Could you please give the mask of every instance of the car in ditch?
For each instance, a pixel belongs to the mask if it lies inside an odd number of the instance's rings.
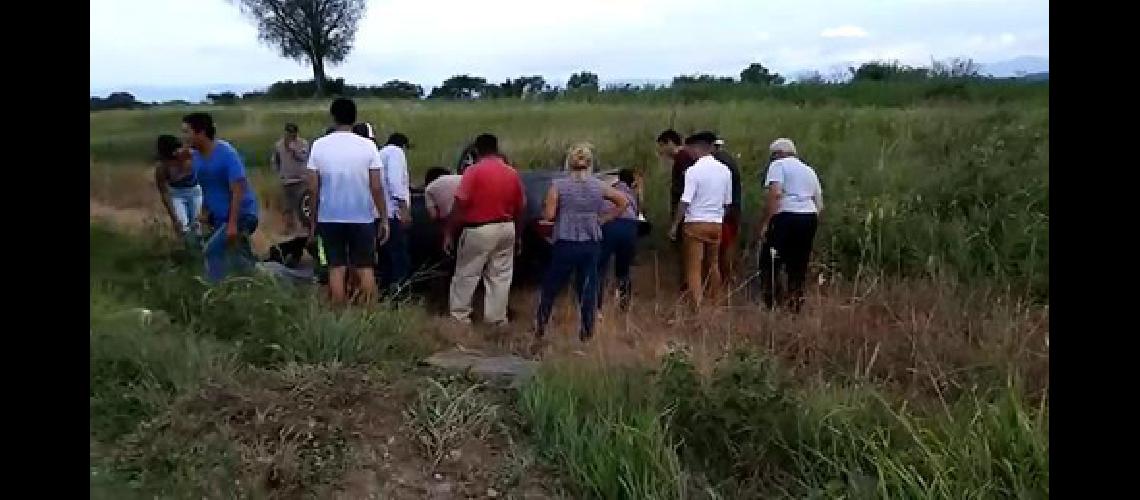
[[[552,225],[542,220],[541,213],[545,195],[554,179],[569,175],[560,169],[519,171],[525,192],[527,207],[522,226],[523,232],[522,252],[516,258],[515,277],[518,282],[538,281],[550,255]],[[425,197],[422,187],[412,187],[411,192],[411,210],[413,222],[408,235],[408,246],[411,259],[413,288],[442,277],[450,276],[449,260],[442,250],[441,224],[431,220],[426,210]],[[313,245],[306,246],[306,237],[297,237],[272,246],[267,260],[279,263],[286,267],[293,269],[303,266],[303,254],[307,252],[316,261],[317,252]],[[309,210],[312,193],[307,191],[301,198],[299,210],[307,225],[312,215]],[[612,169],[596,173],[597,178],[609,185],[617,184],[618,178],[618,169]],[[461,171],[475,160],[468,146],[461,154],[456,166],[456,171]],[[650,234],[651,224],[640,215],[639,236]]]

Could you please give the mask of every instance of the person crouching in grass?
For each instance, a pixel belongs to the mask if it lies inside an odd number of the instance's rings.
[[[179,139],[171,135],[160,135],[156,142],[155,184],[171,222],[174,231],[178,237],[184,241],[188,249],[197,249],[200,227],[198,221],[202,204],[202,191],[191,165],[189,149],[183,147]]]

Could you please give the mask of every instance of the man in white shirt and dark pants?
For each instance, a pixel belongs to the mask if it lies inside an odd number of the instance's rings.
[[[721,278],[719,268],[719,248],[722,236],[722,224],[727,208],[732,202],[731,172],[728,167],[713,157],[715,134],[708,132],[699,132],[686,139],[685,146],[698,160],[684,172],[684,186],[669,235],[675,241],[683,221],[683,260],[688,293],[692,298],[694,306],[699,307],[705,294],[714,300],[721,286]],[[707,281],[702,286],[702,276],[708,276]]]
[[[770,144],[771,160],[764,182],[767,189],[765,210],[759,226],[759,236],[762,242],[759,258],[760,283],[764,302],[770,309],[778,303],[786,303],[793,311],[798,312],[804,301],[804,286],[814,238],[818,225],[818,215],[823,209],[821,186],[817,175],[813,169],[796,157],[796,147],[790,139],[781,138]],[[786,297],[777,277],[781,271],[786,272],[788,288]]]
[[[320,252],[328,262],[330,297],[335,304],[343,304],[347,298],[347,267],[353,268],[364,301],[372,300],[375,290],[375,280],[373,272],[376,245],[387,241],[388,226],[376,227],[375,218],[387,219],[386,206],[381,177],[383,164],[374,143],[354,133],[352,129],[357,113],[356,105],[351,99],[337,98],[329,108],[335,124],[333,132],[313,142],[308,161],[310,190],[314,191],[312,212],[316,223],[311,226],[310,238],[319,236]]]
[[[411,272],[411,265],[408,247],[407,233],[412,223],[410,211],[410,185],[406,152],[409,145],[409,138],[401,133],[397,132],[390,135],[385,146],[381,148],[379,153],[384,165],[384,191],[387,196],[387,220],[389,239],[379,250],[379,256],[381,260],[380,281],[391,293],[396,293],[405,283]]]

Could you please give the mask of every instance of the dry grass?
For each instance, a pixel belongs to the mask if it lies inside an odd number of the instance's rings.
[[[1048,386],[1048,307],[1021,301],[1009,294],[990,290],[961,290],[953,282],[928,279],[900,280],[881,277],[862,277],[859,284],[833,282],[814,286],[807,309],[798,317],[758,309],[739,291],[696,316],[686,314],[678,299],[675,273],[671,271],[675,257],[669,250],[642,252],[634,272],[635,296],[628,315],[608,309],[599,321],[596,340],[584,346],[576,339],[577,307],[569,289],[562,294],[553,313],[548,357],[587,356],[612,364],[655,363],[672,341],[688,344],[699,367],[706,367],[727,351],[744,344],[761,347],[786,360],[804,375],[846,374],[855,378],[879,381],[913,392],[938,396],[967,386],[984,373],[996,377],[1014,371],[1021,373],[1030,389],[1037,393]],[[137,227],[161,214],[159,201],[142,168],[92,168],[92,217],[109,218],[123,227]],[[515,321],[509,333],[470,328],[439,317],[428,323],[434,335],[447,343],[522,354],[528,352],[531,326],[538,297],[535,289],[515,287],[510,302]],[[284,227],[273,196],[262,196],[262,210],[269,215],[255,235],[255,250],[263,253]],[[256,186],[273,186],[272,179],[260,173],[254,173]]]
[[[818,441],[804,442],[798,467],[806,487],[830,486],[867,471],[869,450],[881,452],[872,462],[899,473],[881,487],[908,493],[927,491],[933,477],[945,494],[967,484],[992,493],[992,467],[1005,467],[1017,491],[1047,491],[1047,399],[1049,356],[1047,253],[1048,107],[963,106],[889,110],[841,107],[800,108],[762,103],[698,104],[677,107],[636,105],[402,104],[363,102],[363,119],[410,134],[417,146],[409,155],[417,173],[434,164],[449,165],[472,131],[495,130],[518,167],[537,168],[557,164],[567,143],[591,139],[607,164],[649,167],[647,217],[663,221],[667,175],[655,164],[651,139],[679,109],[675,126],[683,132],[712,126],[726,136],[747,180],[759,176],[767,141],[776,136],[794,136],[828,182],[830,214],[817,241],[817,261],[828,267],[800,316],[761,310],[737,293],[695,315],[679,305],[674,256],[659,236],[645,241],[634,275],[634,300],[628,314],[607,310],[591,343],[576,340],[577,308],[568,289],[556,303],[544,366],[568,366],[570,374],[543,375],[524,394],[529,424],[541,428],[537,440],[562,457],[571,477],[584,478],[581,491],[681,491],[669,482],[691,472],[673,453],[663,408],[648,399],[644,368],[662,368],[661,357],[679,348],[688,353],[696,374],[727,382],[704,395],[731,403],[755,389],[724,374],[757,369],[757,359],[776,358],[807,413],[786,412],[781,418],[820,424]],[[425,392],[416,411],[402,414],[417,398],[372,379],[361,384],[360,370],[313,366],[242,373],[236,383],[173,385],[138,410],[139,418],[162,415],[134,432],[131,443],[93,441],[92,457],[140,451],[135,473],[191,481],[169,483],[169,493],[226,497],[234,489],[287,496],[418,498],[483,497],[499,475],[536,481],[524,448],[516,459],[502,432],[463,441],[451,434],[422,449],[416,437],[483,426],[469,415],[492,402],[470,398],[471,408],[456,407],[457,390]],[[172,128],[182,109],[92,114],[91,216],[127,230],[169,232],[145,158],[154,132]],[[306,132],[324,128],[324,102],[212,109],[224,132],[243,152],[263,213],[253,246],[260,253],[281,236],[280,193],[263,163],[280,121],[297,121]],[[299,327],[280,328],[293,321],[296,309],[275,310],[275,295],[238,294],[194,311],[193,332],[170,332],[169,338],[218,341],[238,329],[251,341],[281,340],[312,348],[310,340],[370,330],[322,316]],[[435,347],[456,344],[492,352],[528,352],[538,291],[520,284],[512,292],[513,326],[500,332],[432,317],[419,332],[400,331]],[[142,332],[118,344],[105,343],[108,360],[140,358],[132,365],[158,381],[180,381],[179,358],[155,355]],[[881,392],[905,408],[924,407],[920,418],[898,417],[917,446],[872,443],[883,431],[877,408],[899,408],[857,400]],[[152,283],[153,275],[141,264],[132,269],[104,268],[130,296],[127,305],[149,304],[160,291],[177,300],[189,290]],[[1021,419],[1022,405],[1001,406],[975,396],[1008,387],[1038,402],[1031,426]],[[765,421],[749,421],[770,408],[747,407],[734,414],[753,437],[771,434]],[[104,413],[140,405],[111,383]],[[707,429],[690,429],[712,441],[733,441],[729,426]],[[724,355],[743,345],[759,356],[735,363]],[[760,207],[756,182],[745,185],[746,206]],[[319,351],[306,362],[327,363],[336,351]],[[419,354],[398,349],[388,355],[405,362]],[[927,455],[927,469],[913,469],[920,452]],[[113,260],[111,245],[91,260]],[[1035,303],[1019,299],[1027,289],[1038,292]],[[833,448],[834,439],[849,439],[848,448]],[[584,414],[582,402],[599,403]],[[842,432],[825,425],[839,419]],[[118,372],[103,377],[119,383]]]
[[[105,220],[122,229],[136,230],[143,226],[154,225],[167,229],[169,223],[159,195],[154,186],[152,170],[146,164],[115,165],[93,162],[90,169],[90,181],[91,217]],[[277,187],[276,178],[263,170],[250,171],[251,184],[255,187],[262,212],[257,231],[253,235],[253,247],[256,252],[263,253],[284,235],[285,222],[282,212],[283,194]]]
[[[686,313],[677,298],[675,282],[670,275],[654,278],[652,255],[645,255],[634,271],[634,296],[629,313],[607,310],[599,321],[596,337],[586,345],[577,340],[578,309],[573,294],[566,290],[557,301],[552,317],[546,358],[588,358],[604,364],[654,366],[673,343],[686,345],[699,369],[706,371],[724,354],[747,344],[783,359],[800,377],[843,376],[856,380],[880,382],[915,396],[949,397],[946,392],[966,389],[979,382],[1001,382],[1008,373],[1019,373],[1030,391],[1040,396],[1048,385],[1048,307],[1022,302],[997,292],[975,291],[972,297],[961,294],[949,284],[920,280],[877,280],[868,285],[816,285],[809,295],[809,303],[799,316],[761,309],[740,294],[728,297],[717,307],[706,307],[698,314]],[[538,299],[537,289],[513,289],[511,303],[516,316],[509,333],[469,328],[442,317],[430,323],[434,333],[444,341],[470,347],[524,354],[531,342],[530,328]],[[659,262],[669,256],[663,251]]]

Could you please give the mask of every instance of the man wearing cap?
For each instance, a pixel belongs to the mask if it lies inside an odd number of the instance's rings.
[[[684,189],[679,199],[678,206],[669,235],[670,239],[676,241],[683,221],[684,240],[683,245],[684,271],[688,286],[687,292],[698,310],[705,295],[714,298],[718,295],[721,284],[719,265],[719,249],[722,233],[721,227],[726,209],[732,203],[731,174],[727,167],[712,156],[716,136],[710,132],[699,132],[686,139],[685,146],[697,159],[684,173]],[[708,276],[707,283],[702,283],[702,276]]]
[[[391,293],[397,292],[405,283],[411,271],[410,257],[408,251],[407,233],[412,223],[410,212],[410,185],[406,152],[409,146],[409,140],[406,135],[397,132],[390,135],[385,146],[380,149],[380,156],[384,165],[384,191],[387,196],[387,212],[389,217],[385,222],[389,227],[389,239],[380,249],[379,255],[381,264],[380,281]]]
[[[734,267],[736,256],[736,243],[738,239],[742,206],[742,195],[741,180],[735,156],[726,150],[724,139],[718,138],[714,143],[713,157],[727,167],[731,174],[732,202],[726,210],[722,226],[722,236],[719,255],[720,270],[722,279],[727,283],[731,284],[734,280]]]
[[[821,185],[814,169],[797,158],[796,147],[790,139],[779,138],[770,145],[771,162],[765,177],[766,195],[766,206],[760,221],[758,235],[762,242],[759,258],[760,283],[764,302],[770,309],[778,303],[787,303],[796,313],[802,307],[807,268],[818,223],[818,215],[823,209]],[[787,273],[788,291],[786,299],[778,288],[778,274],[782,271]]]
[[[305,182],[309,145],[305,139],[299,137],[299,130],[297,125],[293,123],[285,123],[284,134],[275,144],[270,163],[273,169],[278,175],[283,188],[284,198],[284,206],[282,211],[285,218],[286,231],[291,237],[300,228],[304,227],[309,222],[302,219],[301,206],[302,200],[307,187]]]

